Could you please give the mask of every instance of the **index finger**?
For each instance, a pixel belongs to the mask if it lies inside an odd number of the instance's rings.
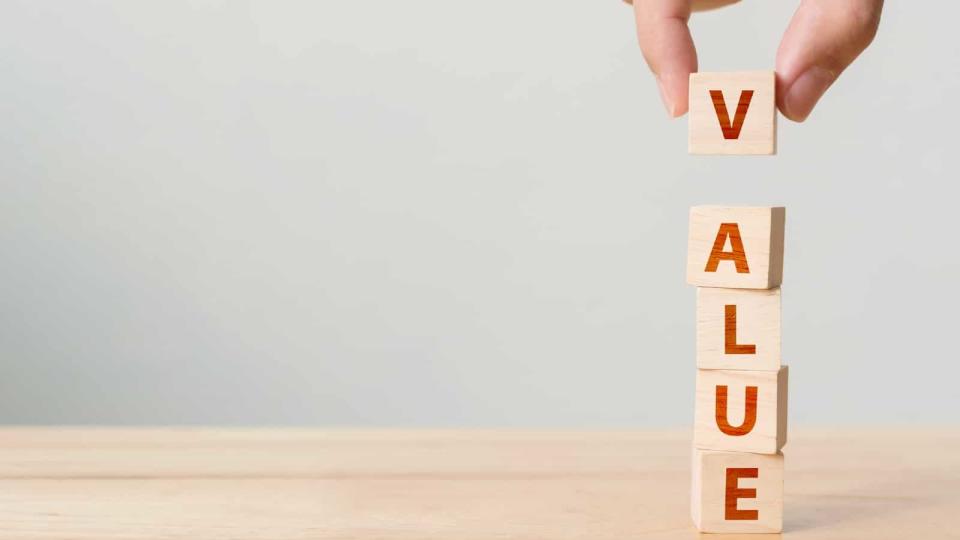
[[[647,64],[655,76],[668,114],[673,117],[686,113],[688,106],[688,95],[689,75],[697,70],[697,54],[687,23],[693,7],[693,0],[634,0],[633,4],[637,28],[637,34],[640,47]]]

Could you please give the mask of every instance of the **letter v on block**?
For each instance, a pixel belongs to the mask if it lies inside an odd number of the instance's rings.
[[[729,117],[722,90],[710,90],[710,94],[722,133],[725,139],[738,139],[740,135],[744,121],[752,99],[754,90],[742,90],[732,123]]]
[[[775,76],[773,71],[759,72],[705,73],[695,73],[690,75],[689,106],[689,151],[693,154],[776,154]]]

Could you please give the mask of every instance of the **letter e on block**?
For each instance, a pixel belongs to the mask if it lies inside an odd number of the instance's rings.
[[[783,455],[779,453],[773,455],[694,449],[691,494],[691,515],[696,526],[701,532],[714,533],[776,533],[782,531],[783,501]]]
[[[687,282],[694,286],[748,289],[771,289],[779,286],[782,282],[784,245],[785,207],[743,207],[697,206],[690,209],[687,266]]]
[[[705,73],[690,74],[689,87],[688,151],[692,154],[751,154],[770,155],[776,153],[775,75],[773,71],[753,72]]]
[[[787,441],[787,401],[788,367],[784,366],[777,371],[697,370],[694,433],[694,447],[704,449],[776,454]]]

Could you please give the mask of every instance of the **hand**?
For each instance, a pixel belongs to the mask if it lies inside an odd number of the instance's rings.
[[[777,105],[783,115],[797,122],[805,120],[820,98],[842,72],[871,42],[877,31],[883,0],[802,0],[783,37],[776,57]],[[639,43],[648,65],[656,77],[665,106],[673,118],[687,113],[689,74],[697,71],[697,54],[687,23],[692,11],[714,8],[733,3],[738,0],[633,0]]]

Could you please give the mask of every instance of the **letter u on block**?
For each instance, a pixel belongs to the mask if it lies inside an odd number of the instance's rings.
[[[697,370],[694,434],[694,443],[697,448],[766,454],[776,454],[786,442],[787,398],[788,368],[784,366],[778,371]]]
[[[755,386],[747,386],[745,389],[745,407],[742,423],[738,426],[731,426],[728,421],[728,413],[727,409],[728,397],[728,387],[724,385],[717,385],[716,390],[715,418],[718,427],[724,434],[732,436],[743,436],[747,434],[752,430],[756,423],[757,415],[757,398],[758,388]]]

